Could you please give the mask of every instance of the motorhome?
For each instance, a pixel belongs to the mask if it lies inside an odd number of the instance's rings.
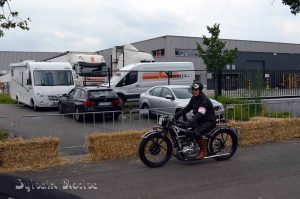
[[[58,98],[62,95],[66,93],[75,87],[74,78],[76,76],[74,72],[70,63],[66,62],[45,62],[25,61],[23,62],[10,64],[11,70],[10,97],[18,102],[33,107],[35,111],[40,107],[58,107]]]
[[[151,63],[140,63],[128,65],[122,68],[109,80],[111,81],[101,85],[104,86],[114,88],[120,98],[124,101],[138,101],[140,94],[144,92],[150,88],[154,86],[161,85],[169,85],[173,84],[180,85],[190,85],[194,81],[195,77],[194,65],[190,62],[155,62]]]
[[[53,62],[69,62],[72,66],[73,68],[76,72],[77,77],[75,81],[76,85],[83,86],[89,86],[98,85],[103,82],[107,81],[107,77],[108,73],[106,64],[105,60],[103,56],[96,53],[82,52],[74,52],[68,51],[66,52],[61,54],[57,56],[44,60],[44,61]]]

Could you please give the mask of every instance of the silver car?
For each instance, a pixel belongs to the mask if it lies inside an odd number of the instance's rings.
[[[186,106],[190,100],[192,96],[191,90],[189,86],[177,85],[166,85],[164,86],[157,86],[153,87],[144,93],[141,94],[139,100],[139,108],[143,110],[141,112],[143,116],[148,117],[148,113],[152,115],[153,114],[159,115],[164,114],[169,114],[173,115],[180,110]],[[223,105],[215,100],[210,99],[214,107],[217,118],[224,119],[224,109]],[[188,121],[194,116],[191,110],[186,116]]]

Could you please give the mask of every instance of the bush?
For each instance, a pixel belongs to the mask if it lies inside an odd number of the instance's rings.
[[[218,101],[223,104],[225,111],[225,116],[227,119],[231,119],[238,120],[246,121],[250,119],[249,108],[249,106],[247,106],[247,100],[244,99],[232,98],[227,97],[223,96],[218,96]],[[230,106],[233,105],[235,106]]]
[[[10,98],[10,96],[6,94],[0,94],[0,104],[12,104],[16,103],[16,101]]]
[[[245,99],[231,98],[224,96],[218,96],[217,101],[223,104],[246,104],[247,102],[247,100]]]
[[[5,131],[4,130],[0,130],[0,141],[2,141],[6,139],[7,139],[9,134]]]

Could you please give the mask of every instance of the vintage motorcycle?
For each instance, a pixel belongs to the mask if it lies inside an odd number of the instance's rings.
[[[178,159],[182,161],[190,161],[197,160],[195,157],[200,153],[200,149],[195,139],[191,128],[187,129],[183,127],[182,122],[175,120],[173,116],[161,116],[159,119],[159,127],[155,126],[151,132],[146,133],[143,137],[139,146],[139,157],[144,164],[150,167],[160,167],[166,164],[170,159],[172,154]],[[231,127],[226,124],[219,124],[213,130],[203,135],[205,141],[208,154],[207,158],[212,158],[219,161],[228,160],[234,155],[238,147],[239,129]]]

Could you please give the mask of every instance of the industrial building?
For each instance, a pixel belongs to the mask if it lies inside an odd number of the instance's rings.
[[[0,51],[0,75],[8,73],[10,69],[10,63],[14,63],[19,62],[25,60],[34,60],[38,61],[60,54],[60,52],[30,52],[12,51]]]
[[[254,70],[259,69],[263,71],[295,70],[300,70],[300,44],[280,43],[273,42],[253,41],[242,40],[220,39],[226,43],[225,49],[226,48],[232,49],[236,47],[238,48],[238,56],[231,65],[226,65],[225,70]],[[181,62],[186,61],[193,62],[196,72],[196,79],[199,80],[205,84],[207,84],[207,75],[206,68],[202,60],[198,55],[196,48],[197,47],[196,43],[202,44],[203,40],[201,37],[195,37],[175,36],[168,35],[133,43],[131,44],[141,51],[152,54],[157,62],[171,62],[169,61]],[[99,51],[99,54],[103,55],[106,61],[108,66],[112,65],[111,60],[112,48]]]
[[[253,71],[258,70],[263,72],[265,88],[296,88],[298,93],[300,89],[300,44],[282,43],[274,42],[220,39],[226,43],[225,48],[232,49],[238,47],[238,56],[233,63],[228,65],[224,68],[227,73],[222,75],[222,89],[229,90],[236,90],[248,88],[255,83],[253,78],[249,78],[249,75],[244,73],[246,71]],[[140,51],[151,54],[155,58],[156,62],[192,62],[195,67],[195,79],[200,81],[207,86],[208,89],[214,89],[212,73],[207,73],[206,68],[196,49],[198,43],[202,45],[204,39],[200,37],[192,37],[168,35],[137,42],[130,43]],[[63,52],[26,52],[0,51],[0,75],[9,71],[9,63],[18,62],[22,60],[35,60],[37,61],[46,60],[52,57],[60,56]],[[112,64],[112,48],[95,51],[99,54],[104,56],[107,66],[111,68]],[[255,78],[256,74],[252,72],[251,76]]]

